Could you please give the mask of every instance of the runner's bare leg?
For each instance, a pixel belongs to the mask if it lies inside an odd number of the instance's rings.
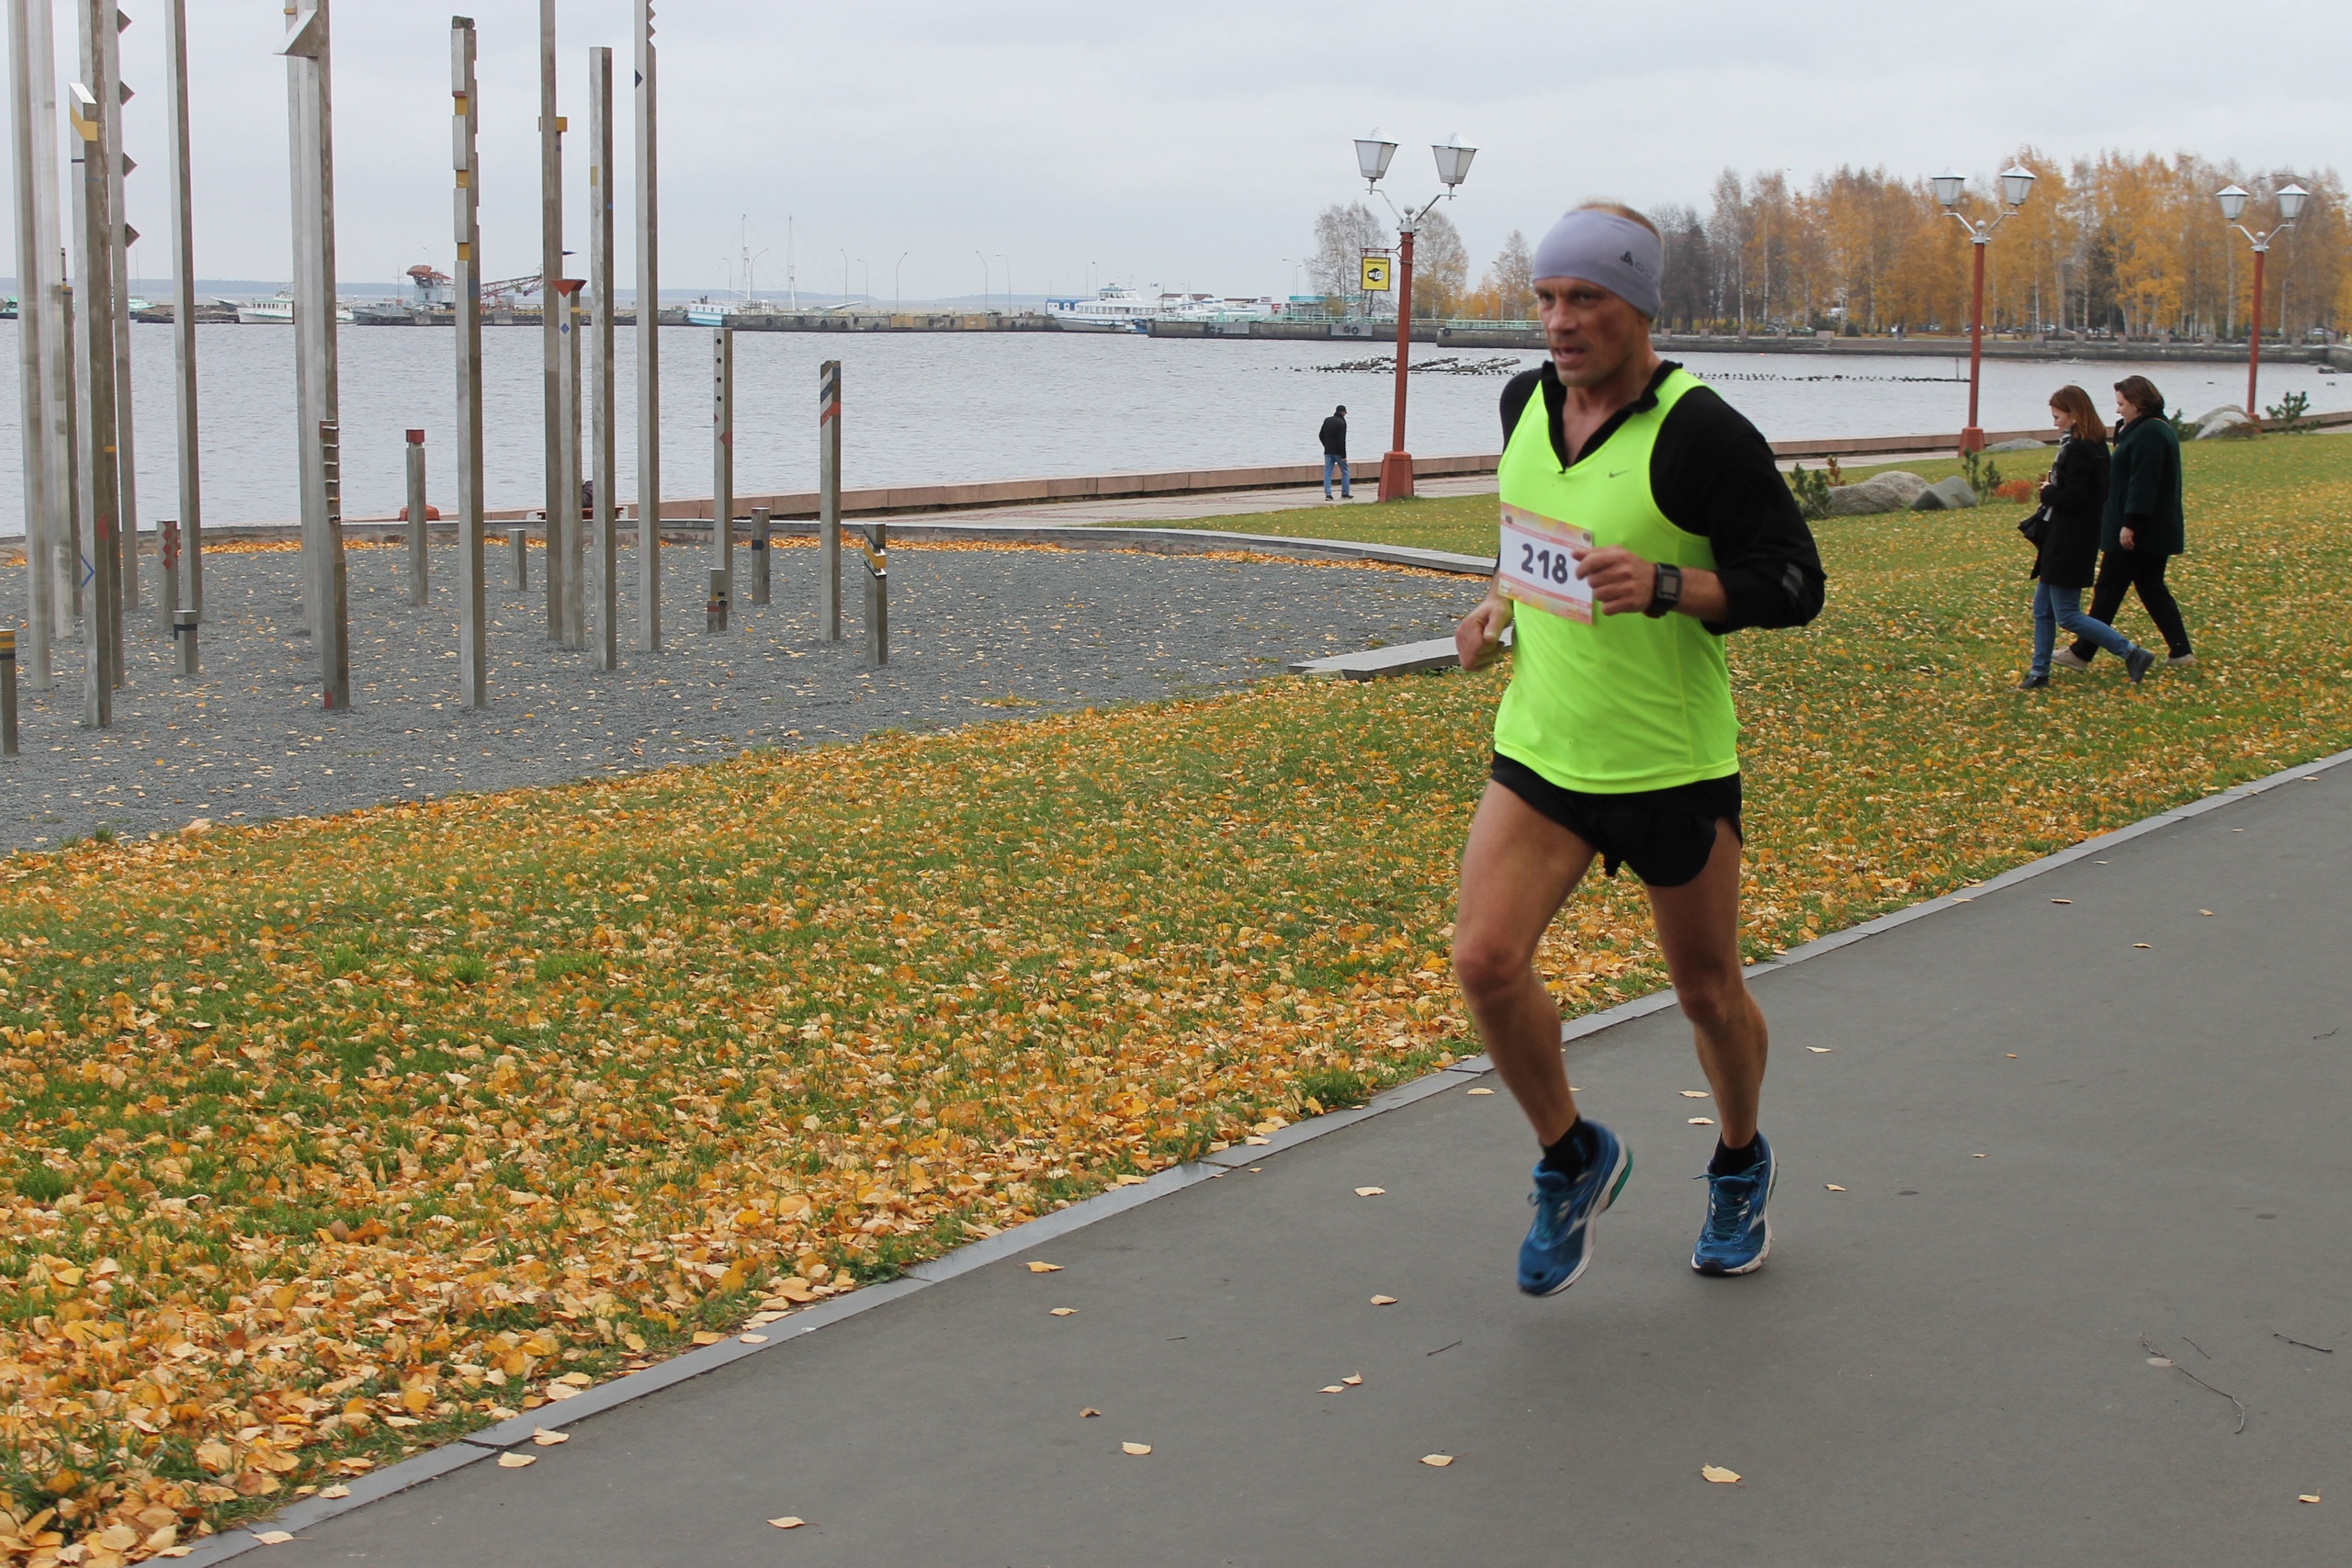
[[[1560,1017],[1556,1004],[1534,968],[1533,959],[1544,931],[1590,865],[1596,852],[1583,840],[1544,817],[1510,790],[1489,781],[1476,812],[1464,853],[1453,948],[1454,970],[1487,1053],[1544,1145],[1555,1144],[1577,1119],[1560,1050]]]
[[[1701,1066],[1714,1095],[1721,1140],[1729,1148],[1745,1148],[1755,1136],[1769,1047],[1768,1025],[1745,983],[1738,948],[1738,907],[1742,844],[1727,821],[1718,820],[1715,847],[1700,876],[1683,886],[1647,889],[1658,938],[1682,1010],[1691,1024]]]

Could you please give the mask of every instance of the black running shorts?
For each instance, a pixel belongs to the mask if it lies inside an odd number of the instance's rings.
[[[1556,785],[1520,761],[1496,754],[1489,776],[1540,813],[1589,845],[1602,857],[1604,874],[1613,878],[1620,863],[1628,864],[1647,886],[1674,887],[1687,885],[1700,874],[1713,853],[1718,820],[1726,820],[1741,838],[1741,780],[1738,774],[1657,790],[1611,795],[1581,792]]]

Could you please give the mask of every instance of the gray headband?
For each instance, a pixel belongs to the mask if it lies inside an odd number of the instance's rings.
[[[1655,318],[1659,311],[1662,246],[1659,237],[1645,226],[1611,212],[1584,208],[1566,213],[1544,236],[1534,250],[1532,276],[1536,279],[1569,277],[1598,285],[1618,295],[1647,317]]]

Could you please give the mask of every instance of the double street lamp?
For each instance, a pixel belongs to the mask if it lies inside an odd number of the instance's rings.
[[[1417,230],[1441,199],[1451,198],[1465,177],[1476,150],[1452,141],[1432,146],[1439,178],[1445,188],[1418,209],[1398,209],[1378,187],[1398,144],[1374,139],[1354,141],[1361,172],[1370,190],[1380,195],[1396,220],[1399,236],[1396,374],[1392,441],[1381,462],[1378,491],[1380,501],[1408,499],[1414,494],[1413,462],[1405,449],[1414,240]]]
[[[1970,233],[1973,249],[1973,267],[1968,418],[1959,441],[1962,454],[1983,451],[1986,441],[1979,422],[1979,398],[1984,306],[1985,252],[1992,231],[2022,206],[2030,196],[2038,176],[2021,166],[2014,165],[1999,175],[2004,210],[1989,221],[1969,219],[1955,210],[1965,186],[1965,177],[1951,168],[1930,181],[1937,200],[1943,209]]]
[[[2311,194],[2298,184],[2290,184],[2277,193],[2276,199],[2281,221],[2273,229],[2257,233],[2249,231],[2238,222],[2251,196],[2245,188],[2233,184],[2216,194],[2224,220],[2250,242],[2255,257],[2249,342],[2248,383],[2245,411],[2249,418],[2258,417],[2256,397],[2260,345],[2264,317],[2264,267],[2271,242],[2296,222]],[[2286,329],[2282,312],[2282,333]]]

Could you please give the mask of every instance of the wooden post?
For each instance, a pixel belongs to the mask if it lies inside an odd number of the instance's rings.
[[[113,129],[107,164],[108,209],[119,230],[119,240],[111,248],[113,316],[109,329],[115,365],[116,462],[119,519],[119,611],[114,626],[117,687],[127,684],[121,645],[126,621],[141,604],[132,375],[130,339],[128,252],[139,234],[129,224],[124,179],[134,165],[123,150],[119,107],[134,95],[121,80],[119,35],[131,19],[118,10],[114,25],[98,30],[103,58],[91,88],[107,93]]]
[[[405,573],[408,604],[416,606],[425,605],[429,600],[428,544],[428,505],[426,500],[426,469],[424,429],[407,429],[405,449],[407,504],[406,537],[408,552]]]
[[[541,281],[543,377],[543,486],[547,522],[546,627],[549,640],[569,647],[565,610],[571,597],[565,573],[573,557],[568,541],[578,533],[579,499],[577,483],[564,497],[562,362],[566,339],[558,286],[563,276],[561,120],[557,112],[556,0],[538,0],[538,22]]]
[[[662,604],[659,362],[660,322],[656,65],[651,0],[636,0],[636,195],[639,491],[639,644],[641,651],[658,651],[661,646]]]
[[[305,583],[323,706],[337,710],[349,706],[348,635],[337,476],[329,471],[339,460],[339,415],[329,15],[327,0],[302,0],[280,51],[287,58],[292,173],[294,265],[293,295]]]
[[[558,282],[548,299],[548,309],[560,312],[559,398],[559,513],[551,515],[549,534],[549,576],[561,575],[560,645],[569,649],[586,647],[583,532],[582,510],[581,395],[581,325],[577,307],[582,280],[566,278]],[[561,521],[560,532],[553,525],[558,513]]]
[[[709,566],[722,574],[731,591],[733,556],[732,375],[732,329],[722,323],[713,329],[712,399],[713,463],[713,528]]]
[[[842,365],[838,360],[824,362],[820,367],[820,411],[819,575],[818,606],[819,636],[825,641],[841,641],[840,528],[840,431]]]
[[[865,593],[867,662],[877,669],[888,663],[887,524],[878,520],[865,525],[862,551],[868,572]]]
[[[27,575],[27,616],[32,687],[46,691],[51,683],[51,634],[58,621],[51,601],[57,584],[53,564],[59,475],[54,472],[44,348],[51,310],[51,254],[40,230],[40,186],[55,187],[55,164],[39,159],[35,129],[38,97],[36,82],[53,76],[53,62],[44,51],[40,64],[35,64],[29,0],[8,0],[10,97],[18,289],[19,387]]]
[[[82,626],[85,651],[83,723],[90,728],[110,728],[112,696],[120,656],[119,578],[116,550],[119,520],[116,464],[110,250],[120,235],[109,211],[106,172],[119,107],[78,81],[71,85],[71,116],[76,137],[77,324],[77,417],[88,438],[80,444],[81,504],[86,513],[90,581],[89,607]],[[85,70],[98,62],[102,52],[93,29],[113,26],[113,0],[75,0]]]
[[[203,604],[200,493],[192,210],[192,173],[187,98],[187,0],[164,0],[167,62],[166,78],[166,119],[171,168],[169,181],[172,243],[177,465],[180,537],[178,605],[201,619]]]
[[[488,707],[483,501],[483,437],[478,201],[478,118],[475,26],[470,18],[453,17],[451,40],[453,135],[457,402],[458,521],[459,546],[459,682],[466,707],[479,710]]]
[[[608,48],[590,49],[590,333],[593,360],[591,389],[593,446],[594,545],[597,589],[596,662],[599,669],[617,669],[616,497],[615,412],[614,235],[612,89],[612,51]]]
[[[18,755],[17,671],[17,634],[13,628],[0,628],[0,756],[12,758]]]
[[[521,525],[510,525],[506,531],[511,554],[512,591],[518,594],[527,593],[527,528]]]

